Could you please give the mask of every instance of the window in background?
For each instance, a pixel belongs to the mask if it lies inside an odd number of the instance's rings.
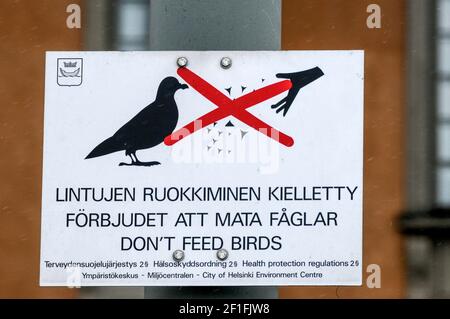
[[[114,7],[114,14],[115,24],[114,33],[112,39],[113,45],[115,50],[121,50],[125,51],[134,50],[147,50],[149,43],[149,0],[117,0]]]
[[[436,145],[437,167],[436,175],[437,175],[436,193],[438,206],[450,206],[450,0],[438,0],[437,5],[437,74],[437,126],[437,141]]]

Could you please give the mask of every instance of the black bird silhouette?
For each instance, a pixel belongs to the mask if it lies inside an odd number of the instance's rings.
[[[283,116],[287,116],[286,115],[291,105],[298,93],[300,89],[304,87],[324,75],[323,71],[318,67],[316,67],[311,69],[294,73],[277,73],[275,77],[287,79],[291,80],[292,86],[289,91],[287,96],[272,106],[273,109],[277,109],[276,113],[283,111]]]
[[[118,151],[125,150],[125,155],[131,157],[131,163],[120,163],[119,166],[151,166],[161,164],[155,161],[149,162],[140,162],[136,156],[136,151],[153,147],[163,142],[164,138],[172,133],[177,124],[178,118],[178,109],[174,97],[175,92],[179,89],[186,89],[189,87],[185,84],[181,84],[175,77],[166,77],[159,85],[155,101],[147,106],[128,122],[124,125],[111,137],[102,142],[89,153],[85,159],[93,158],[109,154]]]

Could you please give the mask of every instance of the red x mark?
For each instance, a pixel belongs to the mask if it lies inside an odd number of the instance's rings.
[[[284,80],[264,87],[242,96],[234,100],[230,99],[217,89],[199,76],[185,67],[177,69],[178,75],[186,81],[189,85],[214,104],[218,106],[218,108],[202,116],[186,125],[165,138],[164,143],[169,146],[174,144],[190,134],[226,117],[232,116],[252,127],[262,133],[288,147],[291,147],[294,143],[293,138],[277,130],[247,111],[246,109],[269,99],[290,89],[292,86],[291,80]]]

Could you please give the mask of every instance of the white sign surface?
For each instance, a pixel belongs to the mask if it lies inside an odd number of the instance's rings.
[[[360,285],[362,272],[363,108],[364,52],[357,51],[220,52],[48,52],[46,58],[44,159],[42,204],[41,286],[87,286],[306,285]],[[187,67],[177,67],[178,57],[187,57]],[[222,57],[231,58],[231,67],[221,67]]]

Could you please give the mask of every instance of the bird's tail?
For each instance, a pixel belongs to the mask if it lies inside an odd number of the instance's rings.
[[[105,155],[118,151],[122,150],[122,149],[115,139],[112,136],[101,143],[90,152],[84,159],[88,159],[97,157]]]

